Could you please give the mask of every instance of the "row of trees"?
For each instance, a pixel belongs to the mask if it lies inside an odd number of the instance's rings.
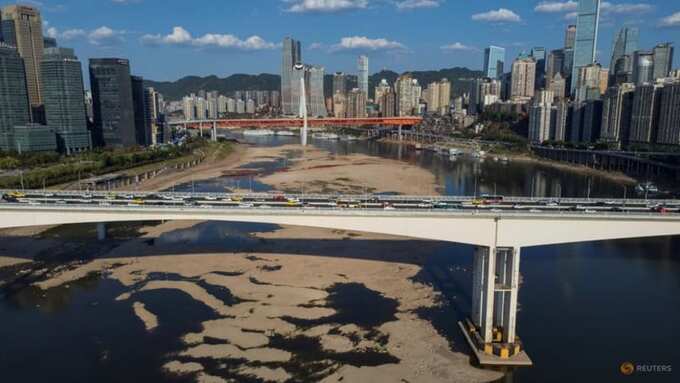
[[[3,169],[14,169],[11,175],[0,177],[0,188],[13,188],[17,187],[34,188],[75,181],[79,179],[118,171],[174,159],[192,154],[206,145],[206,141],[198,139],[181,146],[167,146],[156,148],[142,148],[103,150],[97,150],[70,157],[62,157],[58,155],[50,162],[45,162],[49,155],[36,154],[25,156],[14,156],[10,153],[0,158],[0,164],[9,166]],[[28,163],[33,164],[39,163],[43,165],[29,168]]]

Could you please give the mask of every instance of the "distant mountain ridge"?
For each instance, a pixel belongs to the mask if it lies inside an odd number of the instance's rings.
[[[145,85],[154,88],[164,95],[166,100],[178,100],[191,93],[196,93],[200,90],[212,91],[214,90],[226,95],[238,90],[280,90],[280,76],[276,74],[268,74],[264,73],[259,75],[236,74],[223,78],[213,75],[205,77],[193,76],[188,76],[175,81],[159,82],[145,79]],[[454,97],[470,91],[469,90],[472,79],[482,77],[482,72],[460,67],[455,67],[432,71],[413,71],[407,72],[417,79],[424,89],[428,84],[446,78],[452,82]],[[375,87],[384,77],[392,86],[400,74],[389,70],[384,70],[369,76],[369,96],[373,97]],[[324,85],[327,97],[331,92],[332,74],[327,74]]]

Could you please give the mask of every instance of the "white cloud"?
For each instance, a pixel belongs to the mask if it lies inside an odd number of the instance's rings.
[[[258,36],[251,36],[243,40],[232,34],[221,34],[209,33],[199,37],[194,37],[187,30],[180,26],[176,26],[170,34],[163,36],[159,34],[154,35],[148,34],[141,37],[141,43],[148,45],[180,45],[200,47],[208,47],[243,50],[258,50],[273,49],[279,46],[274,43],[268,42]]]
[[[521,17],[513,11],[503,8],[496,10],[492,10],[487,12],[475,14],[472,16],[472,20],[478,21],[493,22],[497,23],[514,22],[521,22]]]
[[[551,1],[542,1],[533,9],[537,12],[544,13],[550,13],[567,12],[576,11],[578,6],[577,2],[569,0],[565,2]]]
[[[288,12],[299,13],[315,12],[328,13],[357,9],[364,9],[368,7],[368,0],[283,0],[291,5],[286,9]]]
[[[350,37],[343,37],[339,43],[332,46],[330,51],[345,51],[349,50],[368,51],[384,51],[405,50],[406,46],[401,43],[395,41],[391,41],[384,38],[371,39],[371,38],[360,36],[354,36]]]
[[[677,12],[669,16],[662,18],[660,22],[660,26],[665,27],[680,27],[680,12]]]
[[[124,38],[125,31],[112,29],[106,26],[103,26],[89,32],[87,37],[89,42],[94,45],[99,46],[103,46],[114,45],[123,42]]]
[[[578,2],[571,0],[562,2],[558,1],[542,1],[533,9],[537,12],[544,13],[560,13],[567,12],[564,18],[568,20],[576,18],[578,6]],[[602,15],[643,13],[652,11],[655,8],[651,5],[646,3],[624,3],[616,4],[605,1],[601,3],[601,13]]]
[[[70,41],[85,37],[89,43],[98,46],[105,46],[114,45],[123,42],[126,32],[122,30],[115,30],[105,26],[89,31],[77,28],[69,29],[61,31],[55,27],[49,26],[49,22],[44,22],[44,27],[46,27],[44,34],[49,37],[57,39],[59,41]]]
[[[465,45],[460,42],[456,42],[451,44],[445,45],[440,47],[441,50],[446,51],[478,51],[478,49],[474,47]]]
[[[601,12],[604,14],[625,14],[640,13],[649,12],[653,10],[653,6],[649,4],[643,3],[629,3],[615,4],[608,2],[602,2],[601,7]]]
[[[433,8],[441,6],[441,0],[404,0],[396,3],[396,7],[400,10],[406,10],[420,8]]]

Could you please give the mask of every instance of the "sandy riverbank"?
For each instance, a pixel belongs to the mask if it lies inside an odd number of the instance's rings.
[[[165,174],[141,183],[137,190],[154,191],[168,189],[175,185],[220,177],[226,172],[238,169],[245,165],[255,163],[265,167],[267,163],[272,163],[287,158],[288,169],[256,179],[270,186],[275,190],[293,193],[334,193],[357,194],[390,192],[411,195],[431,195],[438,194],[435,176],[430,172],[417,166],[398,161],[359,154],[345,155],[335,155],[324,150],[313,147],[304,148],[300,145],[289,145],[277,147],[253,147],[239,144],[233,153],[221,161],[207,162],[189,170]]]
[[[429,285],[420,281],[423,271],[421,265],[437,244],[394,237],[320,229],[289,227],[254,234],[250,251],[225,252],[213,247],[200,248],[189,239],[193,230],[205,222],[168,222],[158,226],[146,227],[141,238],[130,240],[95,261],[56,274],[36,286],[46,289],[64,285],[94,272],[106,271],[107,275],[128,287],[129,291],[118,297],[119,301],[127,303],[150,332],[171,318],[159,317],[145,305],[142,292],[158,290],[178,290],[210,308],[219,317],[203,323],[199,332],[185,334],[182,338],[185,348],[176,355],[167,355],[166,369],[169,373],[195,376],[197,381],[225,382],[226,370],[215,370],[206,360],[225,361],[242,359],[237,368],[229,368],[228,376],[258,377],[264,381],[282,382],[299,379],[299,368],[315,370],[321,382],[400,382],[483,382],[500,378],[499,373],[477,369],[471,366],[463,344],[450,345],[418,311],[438,306],[438,293]],[[353,310],[371,310],[358,306],[348,312],[346,307],[334,305],[334,287],[357,285],[378,296],[379,301],[395,302],[392,313],[374,323],[361,321]],[[294,350],[287,348],[286,343],[303,340],[319,346],[313,363],[306,367]],[[386,359],[382,364],[354,366],[342,361],[354,354],[367,354]],[[186,230],[187,240],[169,243],[160,239],[164,233]],[[156,279],[157,275],[174,276],[170,279]],[[156,244],[149,247],[149,240],[154,240]]]

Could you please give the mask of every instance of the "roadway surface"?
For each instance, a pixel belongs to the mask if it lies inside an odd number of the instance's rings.
[[[132,192],[115,192],[41,191],[37,190],[19,191],[1,191],[0,208],[35,207],[46,207],[75,208],[80,207],[97,208],[197,208],[217,210],[261,211],[272,209],[291,211],[310,210],[346,211],[399,212],[412,214],[428,212],[441,214],[474,213],[525,215],[581,214],[588,215],[680,215],[680,200],[604,199],[532,198],[487,196],[473,197],[366,195],[298,195],[271,193],[259,194]]]

